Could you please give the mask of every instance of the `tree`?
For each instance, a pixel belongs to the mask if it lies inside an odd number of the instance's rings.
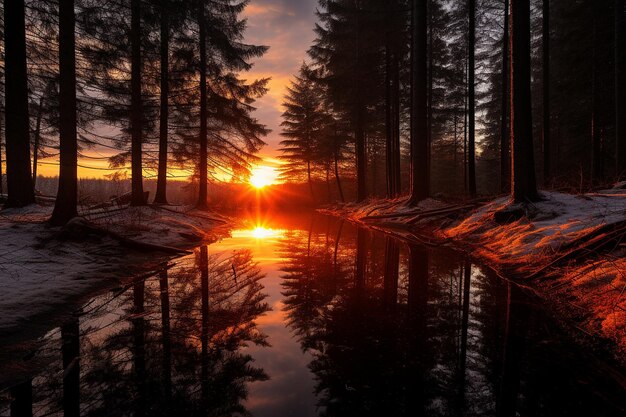
[[[63,225],[77,215],[77,194],[78,190],[77,167],[78,158],[77,135],[77,118],[76,81],[75,36],[75,21],[74,0],[59,0],[59,82],[60,91],[59,100],[60,122],[59,130],[60,140],[60,159],[59,186],[51,221],[55,225]]]
[[[537,201],[539,197],[536,185],[533,140],[531,98],[531,78],[530,65],[531,61],[530,34],[530,5],[528,1],[522,0],[511,0],[511,45],[510,49],[511,65],[511,138],[513,157],[512,182],[513,199],[517,203],[523,203]]]
[[[509,0],[504,0],[504,22],[503,27],[502,50],[501,94],[500,137],[500,192],[505,193],[510,192],[511,161],[510,148],[510,139],[508,130],[509,116],[509,69],[509,63],[508,59],[509,51],[509,32],[510,28],[509,15]]]
[[[477,193],[476,180],[475,134],[475,123],[476,117],[475,110],[476,106],[475,93],[475,86],[476,82],[475,77],[476,21],[476,0],[468,0],[469,23],[468,46],[468,51],[469,55],[468,62],[468,117],[469,121],[468,128],[468,179],[469,193],[471,197],[475,197]]]
[[[283,175],[293,179],[299,178],[304,174],[309,187],[311,198],[315,199],[313,187],[312,174],[313,164],[317,163],[321,142],[321,137],[330,133],[326,129],[325,123],[329,116],[324,112],[322,98],[319,93],[320,89],[311,79],[309,66],[303,64],[297,76],[288,88],[283,105],[285,110],[282,116],[284,120],[281,124],[283,130],[281,134],[285,139],[280,142],[283,154],[281,158],[286,160]]]
[[[550,0],[543,0],[543,33],[542,37],[543,41],[543,154],[544,162],[543,166],[544,180],[544,184],[547,184],[551,174],[551,142],[550,103]]]
[[[142,78],[141,33],[141,0],[131,0],[131,28],[130,32],[131,52],[131,112],[130,116],[131,134],[131,205],[137,206],[146,205],[143,189],[142,137],[143,135],[143,127]]]
[[[616,148],[616,162],[618,175],[623,174],[626,169],[626,9],[626,2],[623,0],[615,0],[615,101],[616,105],[615,114]]]
[[[425,199],[429,196],[428,126],[427,120],[428,114],[427,104],[428,100],[427,47],[428,30],[427,25],[427,0],[412,0],[412,31],[411,54],[411,163],[411,194],[409,202],[414,205]]]
[[[167,172],[168,150],[169,88],[169,44],[170,32],[169,15],[170,11],[169,4],[169,0],[160,0],[160,104],[159,127],[159,145],[157,186],[154,201],[155,204],[167,204]]]
[[[207,110],[207,82],[206,77],[207,73],[206,46],[206,23],[204,14],[205,10],[205,6],[204,1],[200,0],[198,11],[199,39],[199,50],[200,60],[199,65],[200,79],[199,83],[200,93],[200,116],[199,155],[198,165],[199,179],[199,193],[198,197],[197,208],[204,209],[208,209],[207,192],[207,184],[208,180],[207,169],[207,145],[208,147],[207,119],[208,115]]]
[[[21,207],[35,202],[34,189],[31,179],[28,98],[26,52],[25,15],[25,6],[23,0],[5,0],[4,4],[5,42],[5,97],[6,167],[8,199],[5,206]]]

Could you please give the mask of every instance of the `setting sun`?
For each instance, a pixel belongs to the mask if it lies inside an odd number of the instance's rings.
[[[254,188],[260,189],[270,185],[274,184],[278,176],[278,172],[274,167],[266,166],[258,166],[254,168],[253,167],[249,181],[249,182]]]

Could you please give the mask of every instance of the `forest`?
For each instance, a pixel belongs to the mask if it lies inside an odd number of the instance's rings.
[[[0,27],[0,366],[0,416],[96,415],[333,416],[485,416],[624,415],[626,401],[626,0],[60,0],[3,0]]]

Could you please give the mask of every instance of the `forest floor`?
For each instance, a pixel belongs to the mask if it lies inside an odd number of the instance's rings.
[[[531,289],[547,301],[547,305],[561,318],[579,329],[582,338],[606,341],[612,345],[617,357],[624,363],[626,356],[626,183],[620,183],[612,189],[581,195],[574,195],[555,192],[542,192],[543,201],[516,207],[507,196],[489,201],[448,202],[428,199],[416,207],[408,207],[405,199],[372,201],[359,205],[344,205],[321,210],[400,237],[408,241],[433,245],[448,245],[459,247],[503,277]],[[500,219],[498,215],[521,210],[520,218]]]
[[[204,242],[213,241],[226,232],[229,225],[228,219],[212,213],[202,212],[179,206],[107,207],[92,209],[82,208],[80,217],[73,220],[64,227],[51,227],[47,223],[53,207],[49,205],[33,205],[20,209],[5,209],[0,212],[0,329],[1,336],[15,336],[18,328],[20,334],[46,331],[53,316],[57,321],[64,314],[71,314],[79,303],[96,289],[117,286],[139,275],[162,268],[169,260]]]

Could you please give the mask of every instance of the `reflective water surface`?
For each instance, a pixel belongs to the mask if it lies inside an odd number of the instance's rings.
[[[626,389],[621,371],[579,348],[541,307],[539,301],[517,287],[482,270],[463,255],[449,250],[412,246],[329,217],[307,214],[253,219],[227,239],[201,248],[150,276],[93,298],[69,321],[45,334],[35,352],[24,352],[24,360],[1,377],[0,416],[18,415],[117,416],[309,416],[613,416],[626,414]]]

